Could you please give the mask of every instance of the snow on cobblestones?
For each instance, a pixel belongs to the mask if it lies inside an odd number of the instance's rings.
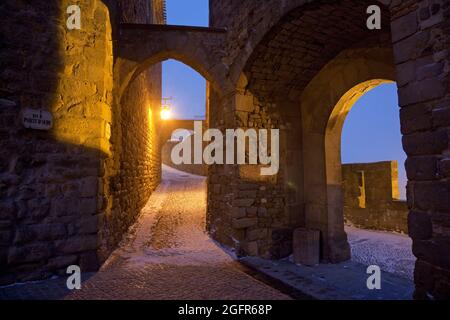
[[[412,252],[412,241],[408,236],[401,234],[385,232],[365,230],[359,229],[354,227],[346,226],[345,230],[351,247],[352,260],[367,265],[377,265],[384,271],[396,274],[405,278],[413,280],[414,265],[416,259]]]
[[[132,228],[119,247],[103,266],[100,272],[84,283],[82,289],[69,295],[68,299],[230,299],[236,300],[244,299],[290,299],[290,297],[248,275],[232,257],[232,252],[228,252],[215,243],[205,232],[206,192],[206,178],[188,174],[163,166],[163,181],[151,197],[137,222]]]

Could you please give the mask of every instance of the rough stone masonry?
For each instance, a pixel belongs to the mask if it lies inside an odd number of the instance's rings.
[[[135,0],[131,1],[98,0],[78,2],[82,13],[82,30],[66,30],[66,7],[73,1],[40,0],[29,3],[6,0],[1,3],[0,104],[0,284],[44,278],[63,273],[68,265],[77,263],[85,270],[95,270],[106,258],[135,219],[137,213],[160,180],[160,151],[158,111],[160,107],[160,62],[171,57],[191,66],[208,80],[207,124],[215,128],[280,128],[280,172],[274,177],[261,177],[254,166],[215,165],[208,168],[207,228],[212,237],[242,255],[254,255],[275,259],[292,254],[292,236],[295,229],[301,227],[320,231],[321,262],[338,262],[349,258],[349,247],[344,229],[343,198],[339,139],[345,117],[355,100],[367,90],[384,82],[397,81],[404,149],[407,155],[409,230],[417,260],[415,271],[416,298],[450,298],[450,169],[449,146],[450,124],[450,3],[446,0],[323,1],[289,0],[210,0],[210,28],[164,26],[164,1]],[[55,126],[49,131],[28,130],[21,125],[20,112],[27,107],[51,111]],[[366,8],[376,2],[382,9],[382,30],[368,30]]]

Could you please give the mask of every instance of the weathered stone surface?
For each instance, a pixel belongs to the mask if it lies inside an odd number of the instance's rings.
[[[296,263],[308,266],[313,266],[319,264],[320,258],[320,231],[316,230],[300,229],[295,229],[293,236],[293,251],[294,259],[295,263]]]
[[[418,31],[418,27],[417,14],[414,10],[412,12],[406,15],[392,21],[392,37],[393,42],[396,42],[407,37],[412,35]]]
[[[250,241],[245,244],[245,252],[250,256],[258,256],[259,253],[258,248],[258,242],[256,241]]]
[[[236,199],[235,201],[234,199],[233,205],[237,207],[247,207],[247,208],[252,206],[255,202],[255,200],[253,199]]]
[[[99,246],[98,235],[84,235],[82,236],[78,236],[70,238],[70,240],[59,240],[55,242],[55,249],[64,254],[82,253],[81,252],[96,250]]]
[[[359,228],[390,231],[408,233],[408,228],[407,221],[408,211],[407,202],[399,200],[398,177],[398,165],[396,161],[382,162],[363,164],[346,164],[342,166],[342,174],[344,197],[344,217],[346,221]]]
[[[434,299],[445,300],[450,294],[450,274],[446,268],[440,268],[432,264],[425,261],[419,259],[416,263],[414,273],[416,288],[414,297],[415,299],[426,300]]]
[[[432,234],[432,225],[430,216],[426,213],[415,211],[411,211],[408,217],[408,231],[411,238],[421,240],[427,240],[431,238]]]
[[[247,238],[250,242],[251,241],[259,240],[267,238],[268,234],[268,230],[266,229],[255,229],[251,230],[247,230]]]
[[[450,197],[448,196],[450,193],[450,181],[440,181],[438,182],[417,182],[412,186],[413,190],[413,206],[418,209],[426,211],[431,210],[445,212],[450,212]]]
[[[10,247],[8,255],[8,264],[15,264],[15,265],[23,263],[28,263],[33,262],[40,261],[49,257],[52,254],[48,245],[44,243],[36,243],[31,245],[16,247]]]
[[[418,103],[429,100],[441,98],[445,93],[446,89],[445,84],[441,79],[437,78],[432,78],[430,79],[424,80],[411,83],[406,86],[399,91],[399,101],[401,106],[407,106],[413,104]]]
[[[245,208],[233,207],[232,212],[232,217],[237,219],[246,217],[246,210]]]
[[[76,255],[70,255],[66,256],[59,256],[49,259],[47,266],[50,270],[58,270],[67,268],[68,266],[76,264],[78,260],[78,256]]]
[[[403,136],[403,146],[405,151],[409,156],[422,155],[428,155],[439,154],[448,148],[449,139],[447,130],[438,130],[436,131],[419,133]]]
[[[443,158],[439,163],[439,170],[440,174],[444,177],[450,177],[450,158]]]
[[[243,229],[255,226],[258,222],[258,219],[254,218],[242,218],[240,219],[233,219],[233,228],[239,229]]]
[[[272,240],[272,245],[270,251],[270,259],[281,259],[287,257],[292,254],[293,238],[293,229],[285,228],[283,229],[278,229],[272,230],[270,235]]]
[[[446,268],[450,263],[450,257],[448,253],[450,249],[450,240],[447,238],[436,238],[428,240],[421,240],[415,239],[413,243],[413,253],[419,260],[426,261],[438,267],[442,268]]]
[[[94,216],[87,216],[77,220],[72,227],[73,227],[73,233],[80,234],[92,234],[97,233],[97,232],[99,228],[102,216],[100,215],[96,215]]]
[[[431,108],[433,107],[428,103],[423,104],[419,104],[407,106],[400,109],[401,129],[403,134],[409,134],[433,128],[433,122]]]
[[[446,107],[442,107],[435,109],[432,113],[433,123],[436,127],[440,127],[449,126],[450,124],[450,107],[448,106]],[[450,102],[448,102],[448,105],[450,105]]]
[[[66,227],[62,224],[54,223],[56,224],[45,224],[25,226],[18,229],[15,234],[14,240],[14,244],[18,244],[27,243],[38,240],[39,241],[50,241],[59,239],[63,239],[67,234]]]
[[[426,157],[410,157],[406,162],[406,170],[409,180],[434,180],[438,178],[437,165],[440,158],[434,157],[430,157],[424,156]]]

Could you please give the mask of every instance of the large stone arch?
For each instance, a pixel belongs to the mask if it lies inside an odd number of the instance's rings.
[[[409,234],[413,240],[413,252],[418,259],[415,268],[416,298],[445,298],[449,296],[450,268],[447,251],[449,247],[448,219],[450,208],[448,199],[450,170],[448,153],[449,101],[449,71],[448,42],[449,25],[447,1],[379,1],[383,5],[383,17],[389,19],[382,24],[387,37],[381,46],[375,42],[369,47],[367,34],[363,37],[366,42],[362,44],[343,41],[340,50],[334,50],[334,42],[327,43],[327,50],[333,50],[335,54],[322,60],[308,60],[307,55],[302,56],[298,64],[285,69],[284,73],[293,73],[297,67],[305,77],[303,82],[291,79],[298,84],[296,90],[291,89],[289,81],[280,82],[278,78],[273,78],[277,70],[269,69],[275,66],[277,57],[267,52],[281,46],[288,52],[295,43],[291,34],[303,26],[311,26],[303,32],[309,43],[331,40],[337,35],[336,29],[314,24],[315,19],[333,21],[342,17],[338,6],[348,6],[345,12],[360,20],[367,17],[362,6],[376,4],[363,1],[337,1],[273,0],[244,3],[230,1],[210,0],[210,21],[214,27],[228,27],[226,62],[230,65],[230,78],[237,88],[237,94],[234,98],[236,124],[253,124],[258,110],[266,107],[288,112],[283,117],[299,116],[294,113],[295,106],[304,89],[321,68],[345,49],[384,47],[393,49],[393,61],[396,73],[395,77],[399,90],[400,115],[404,150],[408,157],[406,167],[408,178]],[[227,216],[221,223],[225,225],[215,238],[222,239],[224,234],[233,236],[231,242],[242,246],[250,254],[264,255],[260,248],[273,240],[266,236],[267,241],[258,238],[257,244],[246,235],[260,235],[253,225],[246,232],[230,231],[232,219]],[[292,157],[296,150],[287,150],[288,158],[302,165],[302,154],[298,152]],[[302,20],[291,23],[290,13],[304,15]],[[243,217],[243,211],[233,207],[230,216]],[[301,201],[302,187],[292,193]],[[310,69],[301,69],[301,62],[313,65]],[[302,133],[292,133],[292,137],[302,140]],[[354,28],[344,28],[348,35],[353,34]],[[295,176],[296,172],[291,170],[284,178]],[[290,190],[283,190],[286,199],[290,197]],[[365,26],[365,21],[357,21],[360,27]],[[266,72],[257,69],[269,65]],[[289,127],[289,123],[280,123],[285,127]]]
[[[230,68],[230,77],[233,83],[237,83],[241,76],[242,71],[254,53],[256,48],[262,43],[267,35],[277,29],[283,22],[283,20],[287,21],[299,13],[309,8],[321,8],[322,14],[329,14],[332,7],[333,3],[329,0],[327,6],[327,1],[319,0],[305,1],[307,0],[289,0],[283,1],[273,0],[269,0],[258,4],[262,6],[259,11],[266,14],[262,17],[255,16],[260,19],[257,24],[250,25],[250,20],[248,27],[251,31],[246,34],[246,44],[244,49],[239,51],[234,58]],[[387,9],[391,4],[393,0],[376,0],[374,1],[357,1],[361,3],[366,3],[365,8],[374,4],[381,6],[385,14]],[[360,13],[359,18],[366,20],[368,16],[365,10]],[[341,5],[345,5],[351,2],[351,1],[345,1]],[[353,10],[350,6],[349,11]]]
[[[304,158],[304,179],[305,223],[307,228],[321,230],[324,244],[323,254],[333,261],[341,261],[350,258],[349,248],[344,230],[342,182],[341,171],[341,133],[346,116],[355,102],[367,91],[383,83],[390,82],[395,79],[395,70],[392,57],[392,50],[380,48],[378,49],[349,49],[340,54],[323,68],[306,87],[301,96],[302,124],[303,136],[302,147]]]
[[[336,217],[343,221],[342,214],[328,214],[328,205],[326,185],[325,160],[303,143],[319,139],[308,129],[307,113],[318,113],[314,117],[322,116],[315,125],[321,127],[322,140],[318,146],[325,157],[325,131],[333,108],[344,94],[359,83],[374,79],[393,79],[394,75],[392,47],[390,37],[389,11],[384,6],[382,14],[384,30],[371,32],[366,26],[368,1],[355,2],[348,0],[337,2],[324,2],[300,3],[288,2],[294,7],[280,6],[285,15],[276,19],[277,24],[264,30],[265,34],[250,54],[251,41],[240,54],[249,58],[241,61],[238,55],[234,65],[246,62],[236,81],[236,92],[233,104],[236,111],[235,125],[241,127],[280,128],[280,172],[271,179],[257,179],[240,167],[236,175],[237,183],[253,182],[256,189],[270,190],[269,195],[253,202],[267,211],[267,216],[262,215],[243,233],[239,230],[231,234],[232,239],[242,238],[238,247],[246,254],[280,258],[290,254],[293,229],[300,227],[316,228],[322,231],[322,261],[338,262],[349,258],[348,246],[342,224]],[[328,102],[309,110],[303,105],[302,95],[322,70],[326,70],[329,65],[336,66],[343,83],[335,88],[330,82],[317,97]],[[242,201],[236,201],[240,213],[232,221],[237,227],[242,216]],[[324,188],[316,193],[315,181],[322,173]],[[319,158],[308,164],[309,153]],[[245,217],[250,218],[255,209],[251,208]],[[317,199],[311,200],[311,194],[317,195]],[[309,180],[305,175],[311,174],[313,178]],[[378,70],[377,63],[383,65]],[[318,168],[323,163],[323,171]],[[232,70],[231,77],[236,76]],[[335,193],[329,192],[331,198]]]

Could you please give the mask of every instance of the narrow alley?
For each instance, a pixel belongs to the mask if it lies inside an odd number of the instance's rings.
[[[110,257],[101,270],[82,284],[82,289],[70,293],[65,299],[234,299],[289,299],[289,297],[246,274],[239,265],[229,255],[207,236],[205,232],[206,188],[206,178],[187,174],[164,166],[162,183],[154,193],[143,210],[140,218],[121,245]]]

